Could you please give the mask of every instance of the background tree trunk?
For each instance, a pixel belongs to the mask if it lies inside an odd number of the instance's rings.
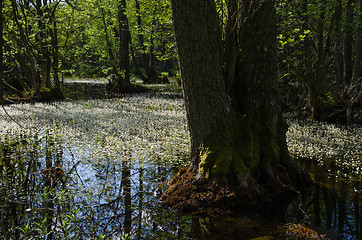
[[[141,14],[141,10],[140,5],[138,0],[135,0],[136,13],[137,23],[138,32],[137,34],[139,47],[141,52],[140,57],[141,67],[143,67],[144,68],[146,73],[146,78],[143,74],[140,76],[142,80],[146,83],[150,83],[154,82],[157,77],[157,76],[156,72],[152,69],[150,69],[149,61],[147,60],[151,57],[146,55],[146,48],[144,43],[143,28]]]
[[[60,87],[59,72],[59,53],[58,34],[57,21],[55,16],[55,12],[56,10],[54,9],[52,16],[53,27],[52,34],[53,55],[53,73],[54,85],[57,89],[58,88]]]
[[[130,64],[129,55],[130,39],[130,35],[128,21],[126,14],[126,0],[118,0],[118,14],[119,30],[120,46],[119,44],[120,60],[120,73],[118,74],[118,78],[116,86],[116,91],[127,91],[130,86]]]
[[[154,46],[154,34],[156,22],[156,6],[154,6],[152,17],[150,33],[149,42],[149,49],[148,58],[145,58],[149,61],[145,64],[145,69],[147,78],[149,79],[151,83],[157,81],[158,77],[157,73],[155,69],[155,65]]]
[[[342,17],[342,0],[337,0],[337,3],[335,9],[336,20],[335,29],[335,42],[334,51],[335,55],[336,82],[340,87],[343,83],[343,57],[342,48],[343,44],[342,39],[342,29],[341,25]]]
[[[353,14],[354,4],[355,0],[349,0],[347,1],[346,10],[346,21],[344,35],[345,35],[344,44],[344,79],[345,83],[350,83],[352,78],[353,66],[352,60],[353,32],[353,28],[352,23],[353,25]]]
[[[347,119],[347,123],[350,124],[352,120],[352,114],[354,104],[358,108],[359,108],[358,103],[361,103],[362,93],[362,0],[359,0],[358,23],[357,32],[356,30],[355,55],[353,71],[352,80],[350,85],[347,89],[346,113]],[[359,109],[355,112],[357,112],[357,119],[360,115]]]
[[[312,117],[314,114],[314,107],[315,103],[314,98],[314,92],[312,86],[314,81],[313,68],[313,62],[311,49],[312,45],[312,41],[307,37],[304,42],[303,47],[303,56],[305,72],[304,81],[304,88],[306,92],[307,96],[308,94],[309,105],[312,111]],[[309,29],[310,25],[309,27],[308,6],[309,2],[308,0],[304,0],[303,3],[303,21],[304,21],[303,25],[304,31],[310,30]]]
[[[362,0],[359,0],[358,22],[358,27],[356,33],[355,52],[356,52],[355,59],[353,74],[352,78],[354,83],[361,88],[362,82]]]
[[[51,88],[50,76],[51,68],[51,60],[50,51],[48,46],[50,45],[47,39],[48,39],[48,32],[47,26],[45,23],[47,19],[49,16],[49,7],[47,1],[45,1],[37,0],[35,6],[37,13],[39,32],[37,36],[37,40],[39,45],[38,56],[38,63],[40,64],[41,70],[41,78],[44,82],[45,83],[45,87],[50,88]]]
[[[4,43],[3,32],[4,21],[3,16],[3,0],[0,0],[0,104],[3,104],[4,91],[3,88],[3,73],[4,69],[3,60],[3,47]]]
[[[19,31],[19,35],[17,39],[18,51],[23,53],[21,56],[18,52],[16,55],[16,58],[19,64],[24,70],[26,74],[28,79],[31,81],[32,85],[33,93],[36,97],[40,97],[40,80],[37,71],[34,55],[29,45],[28,38],[24,29],[19,20],[20,19],[18,11],[18,7],[15,0],[11,0],[12,12],[12,16],[18,30]]]

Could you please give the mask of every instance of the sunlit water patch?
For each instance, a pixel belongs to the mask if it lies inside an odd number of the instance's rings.
[[[300,201],[284,203],[262,210],[265,214],[232,218],[224,218],[180,216],[159,207],[157,203],[169,180],[179,167],[187,164],[190,142],[183,100],[172,95],[150,94],[128,95],[120,99],[58,102],[46,104],[41,103],[5,106],[15,122],[1,111],[0,188],[1,215],[0,235],[9,239],[37,237],[52,239],[122,239],[129,235],[133,239],[249,239],[260,237],[267,239],[295,238],[305,230],[318,239],[329,229],[345,239],[355,239],[361,227],[359,220],[361,180],[355,179],[335,178],[337,171],[359,172],[356,154],[360,154],[357,141],[350,138],[357,135],[356,128],[345,129],[330,125],[321,125],[322,133],[314,123],[293,121],[287,138],[291,153],[300,160],[300,164],[313,174],[316,181],[320,183],[303,196],[303,206],[304,212],[300,211]],[[331,134],[340,131],[349,144],[339,145],[347,152],[342,159],[332,153],[336,144],[329,148],[321,147],[333,140],[317,142],[321,136],[328,135],[331,128]],[[298,223],[323,228],[317,231],[305,228]],[[327,163],[326,159],[337,159]],[[283,225],[287,221],[295,224]],[[330,171],[324,171],[327,165]]]

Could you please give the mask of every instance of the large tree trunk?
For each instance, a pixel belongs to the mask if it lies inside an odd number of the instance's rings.
[[[265,200],[270,192],[282,190],[282,183],[294,183],[299,180],[299,169],[291,161],[288,153],[285,136],[287,125],[281,114],[279,103],[279,92],[277,86],[276,51],[276,15],[273,1],[255,1],[247,0],[239,1],[238,6],[231,6],[229,16],[237,16],[237,24],[227,29],[236,33],[226,33],[227,38],[236,38],[227,40],[227,44],[238,44],[231,47],[238,50],[237,55],[227,65],[226,74],[231,91],[229,95],[223,71],[223,53],[220,28],[214,0],[195,1],[191,0],[172,0],[172,6],[176,41],[188,120],[191,136],[191,163],[190,168],[194,173],[193,181],[199,183],[215,181],[231,186],[236,191],[235,195],[240,205],[253,203],[257,200]],[[163,197],[164,202],[168,202],[174,196],[180,195],[184,187],[179,185],[177,181],[172,181],[177,187],[170,187]],[[230,55],[230,46],[226,46],[226,53]]]
[[[235,87],[234,96],[236,103],[238,113],[241,114],[241,127],[242,135],[237,137],[243,139],[240,147],[247,156],[242,158],[250,170],[265,168],[265,174],[268,174],[262,178],[275,178],[274,174],[272,169],[277,165],[289,167],[290,161],[286,143],[285,135],[287,130],[287,126],[282,114],[279,104],[279,91],[277,85],[277,69],[276,58],[277,54],[276,41],[276,17],[274,1],[259,1],[243,0],[241,8],[241,18],[245,19],[241,21],[239,37],[241,52],[239,56]]]
[[[179,62],[180,69],[189,125],[191,134],[192,158],[191,167],[198,170],[200,159],[200,150],[208,148],[206,142],[210,139],[216,128],[223,126],[228,121],[231,114],[231,105],[226,92],[225,82],[222,72],[222,63],[221,33],[218,27],[218,22],[217,15],[213,1],[197,1],[189,0],[187,4],[182,1],[172,1],[174,20],[174,25],[178,50]]]

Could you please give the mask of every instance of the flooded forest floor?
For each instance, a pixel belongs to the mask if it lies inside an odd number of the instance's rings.
[[[246,211],[232,217],[208,216],[182,216],[159,207],[158,200],[167,187],[167,183],[180,168],[188,164],[190,142],[185,111],[180,87],[175,84],[149,86],[155,90],[148,93],[123,95],[118,98],[107,99],[102,81],[72,80],[63,84],[67,100],[57,102],[13,104],[4,107],[12,119],[1,109],[0,114],[0,187],[0,236],[5,239],[201,239],[358,239],[361,235],[362,197],[362,127],[358,125],[343,126],[295,118],[291,113],[286,115],[290,126],[287,136],[289,150],[294,159],[310,174],[316,184],[307,192],[298,194],[294,200],[282,201],[275,205],[264,207],[258,211]]]

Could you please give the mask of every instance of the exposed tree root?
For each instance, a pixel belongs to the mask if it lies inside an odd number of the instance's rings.
[[[289,196],[297,191],[290,186],[301,185],[301,183],[296,183],[290,179],[287,175],[275,175],[275,179],[269,178],[268,180],[258,177],[258,174],[249,178],[246,185],[238,185],[237,187],[221,179],[200,180],[194,172],[188,168],[182,168],[174,178],[169,183],[169,187],[160,199],[162,205],[178,212],[189,214],[199,214],[228,215],[233,214],[248,206],[252,206],[256,209],[261,205],[272,202],[275,196],[284,194]],[[310,182],[305,174],[305,180],[302,185],[307,186]]]

